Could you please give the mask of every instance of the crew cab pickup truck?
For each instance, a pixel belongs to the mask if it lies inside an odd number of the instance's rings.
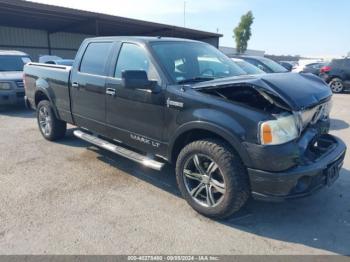
[[[329,116],[332,94],[330,88],[319,78],[310,74],[296,74],[292,73],[247,75],[230,59],[215,48],[205,43],[190,40],[158,37],[106,37],[86,39],[82,44],[72,67],[30,63],[24,67],[27,104],[36,110],[39,129],[46,140],[56,140],[64,137],[67,122],[78,127],[74,132],[75,136],[153,169],[161,170],[165,163],[174,163],[178,186],[184,198],[199,213],[212,218],[225,218],[239,210],[251,196],[261,199],[276,201],[308,195],[325,186],[330,185],[338,178],[347,147],[340,139],[328,134],[330,122]]]

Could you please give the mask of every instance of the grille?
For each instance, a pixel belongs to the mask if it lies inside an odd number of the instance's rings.
[[[24,82],[22,81],[16,81],[16,84],[17,88],[22,88],[20,89],[24,88]]]
[[[16,96],[19,98],[23,98],[25,95],[25,93],[23,92],[20,92],[16,93]]]

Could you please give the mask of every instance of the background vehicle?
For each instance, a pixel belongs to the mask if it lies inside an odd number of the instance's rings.
[[[324,61],[319,59],[301,59],[298,61],[298,65],[293,68],[292,72],[299,73],[304,71],[302,70],[304,70],[306,66],[313,64],[324,63]]]
[[[29,56],[23,52],[15,51],[0,51],[0,105],[10,105],[19,104],[24,102],[24,86],[22,76],[23,78],[23,68],[25,64],[31,61]]]
[[[293,68],[299,65],[298,61],[292,60],[294,61],[280,61],[282,62],[291,64],[293,67]]]
[[[41,63],[46,63],[48,61],[60,60],[64,59],[58,56],[52,55],[40,55],[39,58],[38,62]]]
[[[52,64],[61,65],[68,66],[72,66],[74,62],[74,60],[68,59],[61,59],[59,60],[51,60],[44,63],[48,64]]]
[[[316,63],[313,63],[304,65],[304,67],[301,71],[301,73],[311,73],[318,76],[320,75],[320,71],[322,67],[326,66],[328,64],[325,62],[320,62]]]
[[[292,71],[293,67],[293,64],[289,63],[291,62],[280,61],[279,64],[286,68],[288,71]]]
[[[274,61],[270,59],[264,57],[252,56],[247,56],[241,55],[243,56],[238,56],[234,58],[239,58],[244,60],[249,63],[257,67],[263,71],[267,73],[285,73],[289,71],[281,65]]]
[[[224,218],[239,210],[246,202],[250,195],[260,199],[279,200],[308,195],[326,184],[330,185],[337,179],[345,154],[346,146],[341,140],[328,134],[329,126],[329,114],[332,94],[328,86],[316,76],[297,74],[271,74],[247,75],[228,57],[209,44],[185,39],[146,37],[108,37],[85,39],[78,52],[73,67],[31,63],[25,66],[26,95],[31,107],[36,108],[39,129],[46,140],[57,140],[65,135],[67,122],[82,129],[73,131],[76,136],[98,146],[159,171],[167,161],[175,165],[178,186],[183,196],[196,211],[209,217]]]
[[[340,93],[344,91],[345,90],[350,88],[350,58],[346,58],[342,59],[336,59],[332,60],[330,64],[325,66],[320,69],[320,77],[324,79],[329,85],[331,88],[333,93]]]
[[[327,62],[317,59],[301,59],[296,67],[293,68],[292,72],[301,73],[312,73],[316,75],[319,75],[320,73],[320,69],[327,64]]]
[[[244,71],[248,74],[253,74],[251,75],[260,74],[265,74],[265,72],[257,67],[247,62],[242,59],[236,58],[232,58],[233,61]]]

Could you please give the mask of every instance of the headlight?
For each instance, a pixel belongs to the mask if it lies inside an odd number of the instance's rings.
[[[260,140],[261,144],[266,145],[276,145],[285,143],[291,141],[299,136],[299,129],[298,129],[296,116],[289,114],[285,114],[281,115],[277,115],[275,120],[271,120],[260,123]]]
[[[330,114],[333,107],[333,101],[331,98],[325,105],[324,107],[323,114],[324,117],[329,117]]]
[[[11,87],[10,83],[0,83],[0,90],[10,90],[11,88]]]
[[[318,122],[320,120],[329,118],[330,113],[332,108],[333,101],[331,100],[326,103],[319,105],[307,110],[301,112],[300,114],[303,128],[305,128],[309,123],[314,124]]]

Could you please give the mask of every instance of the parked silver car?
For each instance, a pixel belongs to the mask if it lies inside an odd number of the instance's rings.
[[[24,99],[25,91],[24,93],[23,74],[23,68],[25,64],[31,61],[30,57],[26,54],[22,52],[16,51],[0,51],[0,105],[10,105],[24,103]]]

